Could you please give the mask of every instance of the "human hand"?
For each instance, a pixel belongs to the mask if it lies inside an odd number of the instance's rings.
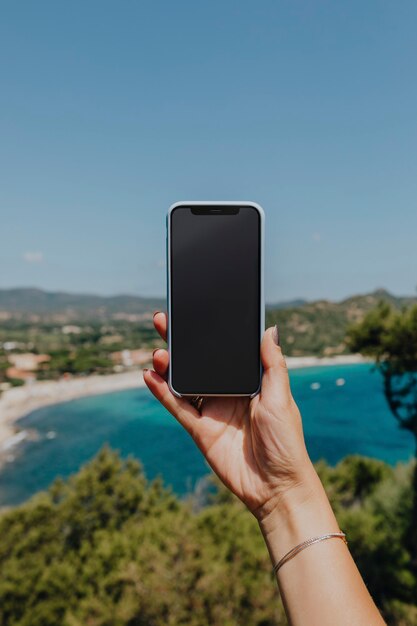
[[[241,499],[260,522],[278,505],[288,505],[288,500],[299,503],[308,498],[314,481],[309,480],[315,473],[305,446],[300,413],[291,393],[287,368],[281,349],[277,342],[277,331],[272,327],[265,331],[261,345],[261,357],[264,368],[260,393],[251,399],[246,397],[205,397],[200,413],[186,398],[180,398],[172,394],[167,383],[169,355],[166,349],[159,349],[154,352],[153,361],[154,370],[144,370],[144,379],[151,392],[191,435],[214,471],[228,488]],[[161,337],[166,340],[167,316],[159,311],[154,317],[154,325]]]
[[[168,352],[162,348],[154,352],[153,360],[154,370],[144,370],[144,381],[155,396],[189,432],[205,456],[209,464],[226,486],[246,504],[258,521],[274,566],[296,546],[308,539],[341,531],[323,487],[308,456],[304,441],[300,414],[291,393],[286,365],[273,328],[268,328],[264,334],[261,345],[261,357],[264,368],[260,393],[252,399],[243,397],[205,397],[200,413],[186,398],[179,398],[171,393],[166,380],[169,361]],[[312,625],[357,624],[381,626],[385,624],[372,600],[348,550],[342,541],[321,541],[311,548],[304,550],[278,571],[277,576],[289,624],[300,626],[307,623]],[[167,320],[164,313],[154,315],[154,325],[162,338],[166,339]]]

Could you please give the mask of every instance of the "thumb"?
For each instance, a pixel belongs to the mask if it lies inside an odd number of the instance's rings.
[[[277,326],[266,329],[261,344],[261,358],[263,366],[263,373],[261,390],[262,400],[270,399],[275,402],[285,403],[291,398],[291,394],[287,367],[281,347],[279,344],[279,334]]]

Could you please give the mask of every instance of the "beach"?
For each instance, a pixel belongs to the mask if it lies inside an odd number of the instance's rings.
[[[328,366],[357,364],[369,362],[373,361],[359,354],[349,354],[347,355],[340,355],[328,357],[305,356],[295,357],[286,357],[286,361],[288,369],[293,369],[309,367],[317,367]]]
[[[0,396],[0,454],[19,442],[22,438],[16,423],[19,419],[35,410],[46,406],[60,403],[91,395],[97,395],[144,386],[141,370],[136,370],[118,374],[104,375],[96,375],[52,381],[33,381],[22,386],[9,389]]]
[[[52,381],[33,381],[22,386],[9,389],[0,396],[0,455],[8,450],[23,439],[25,435],[19,431],[17,421],[33,411],[42,407],[72,400],[86,396],[103,394],[128,389],[144,387],[144,383],[141,370],[136,370],[118,374],[104,375],[96,375]],[[321,358],[312,356],[294,357],[285,358],[289,369],[309,367],[363,363],[367,360],[360,355],[355,354]]]

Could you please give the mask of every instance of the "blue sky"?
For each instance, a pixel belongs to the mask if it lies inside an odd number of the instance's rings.
[[[242,199],[259,201],[266,211],[266,295],[270,302],[296,297],[337,299],[383,286],[398,294],[414,294],[417,283],[417,40],[415,33],[417,6],[415,2],[228,1],[194,2],[89,1],[17,2],[7,1],[0,9],[0,287],[30,286],[82,292],[162,295],[165,287],[165,212],[172,202],[185,199]]]

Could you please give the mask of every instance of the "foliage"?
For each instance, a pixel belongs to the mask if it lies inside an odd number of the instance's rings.
[[[392,307],[396,310],[411,302],[412,299],[396,298],[384,290],[379,290],[373,293],[360,296],[354,296],[340,302],[321,301],[309,302],[296,306],[282,307],[284,306],[268,307],[266,313],[266,326],[277,323],[281,330],[283,348],[286,355],[291,356],[309,355],[328,356],[349,352],[349,347],[346,342],[346,332],[351,324],[361,322],[368,313],[381,301]]]
[[[0,383],[7,382],[6,371],[10,365],[7,360],[7,357],[5,351],[0,348]]]
[[[37,379],[59,379],[63,374],[82,375],[93,373],[101,374],[112,373],[114,369],[114,364],[110,353],[126,349],[149,348],[163,345],[150,320],[139,323],[125,320],[114,320],[110,322],[102,323],[96,320],[80,323],[78,332],[68,334],[63,332],[63,322],[50,322],[42,320],[34,321],[26,321],[16,317],[2,322],[0,329],[0,346],[9,341],[17,345],[13,350],[7,353],[0,349],[0,382],[7,382],[6,369],[11,366],[7,359],[10,353],[29,352],[40,354],[46,353],[51,357],[49,361],[42,363],[36,373]]]
[[[12,387],[17,387],[22,386],[26,383],[25,382],[23,379],[17,378],[11,377],[13,378],[7,378],[6,381],[10,383]]]
[[[417,305],[397,311],[382,301],[376,308],[368,313],[360,324],[349,329],[348,336],[348,344],[352,351],[356,351],[373,357],[376,361],[377,366],[383,375],[385,394],[391,410],[403,428],[409,429],[417,438]]]
[[[261,624],[265,626],[285,623],[270,570],[270,564],[254,519],[236,502],[231,506],[213,505],[196,514],[191,513],[190,504],[181,502],[157,480],[147,484],[138,462],[122,460],[105,448],[95,460],[67,483],[59,481],[46,493],[40,494],[27,504],[3,515],[0,521],[0,624],[22,626],[141,625]]]
[[[412,571],[411,555],[406,548],[406,540],[412,509],[412,487],[413,463],[407,466],[401,465],[394,469],[380,461],[353,455],[342,460],[334,469],[321,462],[317,465],[317,469],[326,488],[340,525],[347,534],[353,556],[377,604],[386,608],[391,605],[392,599],[411,604],[417,599],[416,580]]]
[[[109,359],[109,353],[125,349],[150,348],[159,347],[163,344],[152,325],[152,310],[165,308],[164,300],[129,297],[103,298],[95,296],[77,296],[69,294],[47,294],[38,290],[0,290],[0,310],[5,316],[0,325],[0,381],[2,362],[7,363],[6,355],[1,353],[1,346],[6,342],[17,343],[14,353],[27,351],[50,354],[53,358],[52,362],[45,363],[39,377],[48,378],[58,377],[62,371],[62,358],[68,358],[68,354],[87,353]],[[284,352],[289,356],[311,355],[328,356],[347,352],[346,331],[350,323],[361,321],[380,299],[398,309],[412,300],[396,297],[380,290],[375,293],[352,297],[340,302],[321,301],[311,302],[296,301],[286,304],[269,305],[266,310],[266,326],[277,323],[281,329]],[[70,333],[62,332],[66,324],[78,326],[78,332]],[[81,368],[83,360],[82,354],[78,362]],[[100,364],[99,371],[107,371]]]
[[[72,351],[66,350],[54,351],[51,355],[51,360],[41,366],[38,376],[39,379],[46,378],[57,378],[66,373],[75,374],[88,374],[97,373],[101,374],[113,372],[113,363],[106,354],[96,348],[92,347],[90,348],[82,348]]]
[[[350,328],[348,334],[347,341],[351,350],[361,352],[374,358],[376,362],[376,367],[382,374],[384,385],[384,393],[391,411],[401,426],[412,433],[417,443],[417,305],[411,306],[396,310],[386,302],[380,302],[377,307],[370,311],[360,323]],[[417,464],[412,481],[413,491],[413,505],[409,520],[408,544],[414,555],[414,566],[417,572]]]
[[[67,481],[57,480],[47,492],[41,493],[22,506],[3,513],[0,521],[0,625],[9,626],[145,626],[214,625],[283,626],[286,622],[271,569],[269,558],[255,519],[215,478],[211,478],[204,506],[190,498],[181,501],[157,479],[148,483],[139,463],[130,459],[122,460],[106,447],[76,475]],[[391,626],[410,626],[415,623],[416,584],[403,538],[411,508],[410,465],[391,468],[380,462],[359,457],[348,457],[333,469],[321,461],[317,467],[337,513],[341,527],[348,533],[351,549],[370,589]]]

